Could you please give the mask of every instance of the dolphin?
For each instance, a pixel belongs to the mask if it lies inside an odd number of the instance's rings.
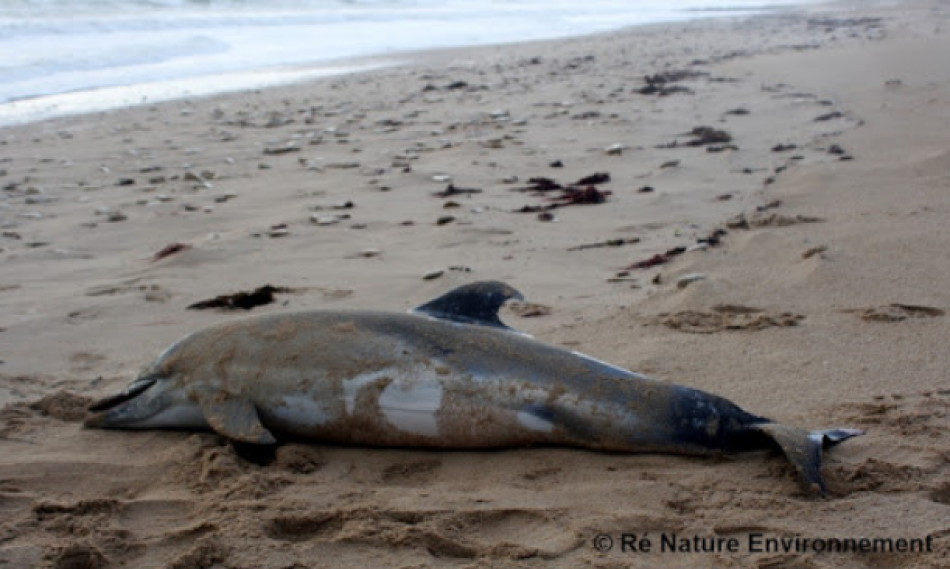
[[[91,405],[85,423],[87,427],[133,429],[209,429],[240,444],[273,445],[280,438],[300,438],[334,444],[439,449],[477,449],[553,445],[617,452],[650,452],[698,455],[779,447],[797,470],[806,487],[824,496],[826,489],[820,470],[822,449],[863,433],[855,429],[808,430],[787,426],[746,411],[720,396],[642,376],[582,354],[549,345],[505,326],[498,317],[499,308],[510,299],[524,300],[520,292],[501,282],[487,281],[461,286],[407,313],[332,310],[275,313],[218,324],[188,335],[164,351],[123,391]]]

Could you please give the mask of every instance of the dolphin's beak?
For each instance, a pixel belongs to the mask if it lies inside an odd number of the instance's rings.
[[[130,415],[134,413],[133,407],[138,407],[136,398],[156,383],[157,377],[143,377],[136,380],[120,393],[106,397],[89,406],[87,411],[91,413],[84,421],[84,427],[102,427],[119,426],[124,420],[128,420]]]

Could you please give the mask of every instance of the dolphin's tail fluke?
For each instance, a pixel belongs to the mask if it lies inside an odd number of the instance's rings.
[[[863,431],[856,429],[836,429],[809,431],[776,423],[761,423],[749,427],[764,434],[777,444],[791,463],[795,466],[803,482],[809,489],[818,491],[821,496],[825,496],[826,492],[825,484],[821,476],[821,462],[822,450],[826,447],[831,446],[853,437],[862,435]]]

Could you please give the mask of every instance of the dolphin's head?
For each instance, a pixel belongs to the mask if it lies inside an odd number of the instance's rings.
[[[207,423],[197,403],[190,398],[186,391],[174,377],[164,377],[148,370],[119,393],[97,401],[87,409],[89,413],[84,423],[85,427],[128,429],[151,428],[185,428],[206,427]]]
[[[189,335],[169,347],[144,369],[138,377],[125,389],[117,394],[103,398],[89,407],[87,417],[83,424],[87,427],[127,429],[170,427],[175,428],[197,428],[206,427],[207,423],[197,403],[186,388],[187,381],[182,373],[181,356],[188,351]]]
[[[156,415],[168,406],[167,381],[153,375],[143,374],[129,385],[126,389],[117,394],[103,398],[88,408],[89,414],[84,423],[86,427],[112,428],[136,428]]]

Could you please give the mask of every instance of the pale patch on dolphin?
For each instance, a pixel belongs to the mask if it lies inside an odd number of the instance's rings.
[[[535,431],[550,433],[554,428],[554,424],[550,421],[537,416],[527,411],[519,411],[516,416],[519,423],[526,428]]]
[[[596,450],[696,454],[779,448],[796,468],[807,487],[825,493],[820,467],[822,449],[862,433],[854,429],[807,430],[784,425],[748,412],[717,395],[648,378],[585,355],[557,348],[511,330],[498,319],[498,310],[507,299],[524,297],[504,283],[482,282],[460,287],[406,314],[360,311],[314,311],[266,315],[220,324],[194,333],[173,344],[122,392],[92,405],[86,426],[108,428],[210,428],[225,437],[243,443],[274,444],[278,437],[290,436],[331,443],[448,449],[472,449],[538,445],[566,445]]]
[[[443,390],[441,385],[414,383],[406,385],[400,382],[393,382],[388,385],[379,396],[378,401],[379,408],[389,423],[397,430],[429,437],[436,437],[440,433],[436,413],[441,409]]]

